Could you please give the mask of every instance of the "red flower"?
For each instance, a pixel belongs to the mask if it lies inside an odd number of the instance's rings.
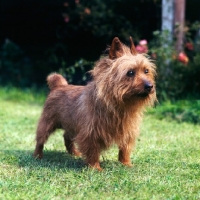
[[[182,53],[179,53],[178,58],[179,61],[185,64],[186,64],[190,61],[189,60],[187,56],[184,52],[180,52]]]
[[[185,47],[189,50],[193,50],[194,48],[193,44],[189,42],[188,41],[185,45]]]

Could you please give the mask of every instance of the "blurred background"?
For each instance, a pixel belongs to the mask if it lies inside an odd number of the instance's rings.
[[[164,0],[1,0],[0,25],[0,86],[11,86],[23,88],[44,88],[46,81],[46,76],[52,72],[58,72],[64,75],[70,83],[77,84],[86,84],[88,77],[86,72],[94,67],[94,63],[111,43],[113,38],[117,36],[124,44],[129,44],[129,36],[133,37],[136,46],[139,53],[146,53],[155,61],[158,68],[157,84],[158,96],[160,100],[185,98],[187,96],[198,98],[200,94],[200,15],[199,11],[200,5],[200,0],[174,0],[170,1]]]

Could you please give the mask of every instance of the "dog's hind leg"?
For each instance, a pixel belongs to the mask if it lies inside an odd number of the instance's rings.
[[[63,135],[66,148],[66,150],[67,150],[69,154],[74,155],[80,157],[81,155],[81,154],[76,148],[74,143],[69,137],[66,131],[64,134],[65,135]]]
[[[55,131],[56,128],[55,128],[54,124],[48,123],[48,120],[43,117],[42,116],[39,122],[36,134],[36,145],[35,150],[33,155],[36,159],[37,158],[41,159],[43,156],[43,150],[44,144],[48,139],[51,133]]]

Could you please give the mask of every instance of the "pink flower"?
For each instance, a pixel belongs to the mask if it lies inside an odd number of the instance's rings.
[[[68,15],[67,14],[63,14],[64,21],[67,23],[71,20],[70,19]]]
[[[84,12],[89,15],[91,14],[91,10],[89,8],[85,8]]]
[[[143,46],[148,44],[147,41],[148,40],[140,40],[139,44]]]
[[[179,53],[178,58],[179,61],[185,64],[186,64],[190,61],[189,60],[187,56],[184,52],[180,52],[182,53]]]
[[[147,53],[148,52],[148,48],[145,44],[144,46],[142,45],[137,45],[136,48],[137,52],[140,53]]]
[[[64,20],[67,24],[69,21],[69,17],[65,17]]]
[[[66,2],[64,2],[64,6],[67,7],[70,5]]]
[[[148,51],[147,40],[140,40],[139,43],[140,44],[136,46],[136,51],[137,49],[138,53],[147,53]]]

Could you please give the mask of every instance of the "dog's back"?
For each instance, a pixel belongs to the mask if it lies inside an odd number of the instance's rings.
[[[67,104],[68,101],[72,101],[72,103],[79,97],[81,93],[84,88],[84,86],[79,86],[68,84],[67,80],[61,75],[56,73],[51,73],[47,78],[47,83],[49,87],[50,91],[50,92],[46,101],[45,105],[49,107],[59,107],[59,105],[62,106],[65,104]],[[57,102],[57,104],[54,103]],[[58,110],[60,109],[58,108],[57,108]],[[52,106],[51,104],[52,101]]]
[[[59,128],[63,128],[64,130],[65,126],[69,126],[67,122],[71,123],[71,120],[73,120],[73,113],[77,111],[77,100],[81,95],[84,88],[84,86],[77,86],[69,84],[63,76],[59,74],[53,73],[54,74],[50,74],[47,78],[47,83],[49,87],[50,91],[44,106],[44,110],[43,112],[45,115],[46,120],[49,121],[54,122],[54,127],[53,129]]]

